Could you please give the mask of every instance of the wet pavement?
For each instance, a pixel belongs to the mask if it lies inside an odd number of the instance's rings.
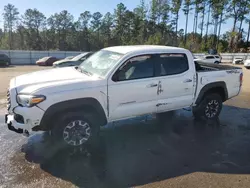
[[[102,129],[99,144],[94,148],[87,148],[79,150],[64,149],[53,142],[49,134],[39,133],[31,137],[27,138],[8,130],[4,123],[4,106],[1,93],[5,96],[7,86],[10,78],[26,71],[31,71],[30,67],[15,67],[8,72],[1,72],[1,79],[5,85],[0,84],[0,188],[11,187],[23,188],[44,187],[52,188],[56,187],[69,188],[73,187],[96,188],[144,187],[151,188],[165,187],[178,188],[237,188],[250,187],[250,71],[243,68],[244,74],[243,88],[240,95],[226,102],[223,107],[219,120],[210,122],[194,120],[190,111],[182,110],[168,113],[165,117],[159,120],[151,117],[144,117],[129,121],[120,122]]]
[[[29,138],[10,132],[3,123],[3,115],[0,119],[0,187],[82,187],[86,188],[101,187],[187,187],[250,187],[250,143],[250,103],[244,96],[239,96],[224,106],[219,120],[213,121],[194,120],[190,111],[182,110],[168,113],[165,117],[159,120],[151,117],[143,117],[110,125],[102,129],[99,145],[94,148],[81,149],[75,150],[64,149],[54,143],[47,133],[39,133]],[[248,104],[249,108],[230,106],[243,98]]]

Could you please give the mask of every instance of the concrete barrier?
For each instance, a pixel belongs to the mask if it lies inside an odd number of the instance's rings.
[[[222,57],[222,62],[227,63],[232,63],[234,58],[238,57],[239,58],[243,58],[243,60],[250,59],[250,53],[222,53],[218,54]],[[200,54],[193,54],[197,57],[201,57],[205,55],[208,55],[206,54],[198,53]]]
[[[76,51],[31,51],[13,50],[0,50],[0,53],[3,53],[9,56],[13,65],[30,65],[35,64],[35,62],[39,59],[43,57],[50,56],[52,56],[62,59],[68,56],[75,56],[84,52]],[[244,59],[250,59],[250,53],[221,53],[222,61],[223,62],[228,63],[232,63],[232,62],[235,57],[239,57]],[[206,54],[200,53],[194,53],[195,56],[198,57],[204,56]]]
[[[16,65],[30,65],[35,64],[35,62],[39,59],[43,57],[49,56],[53,56],[60,59],[63,59],[68,56],[75,56],[84,52],[70,51],[30,51],[12,50],[0,50],[0,54],[5,54],[9,56],[11,60],[11,64]]]

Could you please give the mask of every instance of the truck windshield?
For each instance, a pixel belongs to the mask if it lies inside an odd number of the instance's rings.
[[[80,63],[79,69],[83,72],[87,73],[90,75],[97,75],[101,77],[105,77],[105,76],[108,72],[117,62],[117,61],[124,55],[119,53],[106,50],[101,50],[95,53],[87,59],[81,64]]]

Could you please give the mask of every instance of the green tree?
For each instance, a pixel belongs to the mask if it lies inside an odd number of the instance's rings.
[[[239,17],[240,21],[239,32],[242,32],[242,26],[243,22],[246,18],[246,15],[250,12],[249,8],[250,2],[249,0],[245,0],[243,3],[243,8],[241,12],[240,13],[240,19]]]
[[[184,40],[184,48],[186,46],[187,34],[188,19],[190,10],[190,7],[192,3],[191,0],[184,0],[183,10],[184,14],[186,17],[185,29]]]
[[[3,42],[4,34],[3,30],[0,28],[0,49],[3,45]]]
[[[100,12],[95,12],[94,14],[93,12],[92,18],[90,22],[91,24],[92,34],[90,40],[91,38],[91,42],[94,49],[99,49],[103,46],[100,43],[100,35],[99,30],[101,25],[101,21],[102,15]]]
[[[79,18],[78,19],[78,25],[79,35],[78,33],[79,39],[78,41],[79,45],[78,44],[79,48],[80,49],[85,51],[89,51],[90,49],[90,44],[89,39],[90,33],[89,28],[89,24],[91,17],[92,17],[90,12],[88,11],[84,11],[86,12],[81,13]]]
[[[14,29],[19,18],[18,16],[19,14],[18,10],[15,6],[11,4],[8,4],[4,6],[3,16],[4,22],[4,27],[6,32],[8,32],[9,36],[9,49],[14,49],[12,48],[13,44],[13,29]]]
[[[204,44],[202,50],[207,50],[207,46],[208,36],[208,31],[210,23],[210,19],[211,9],[211,2],[209,2],[209,5],[207,15],[209,16],[207,16],[206,31],[204,42]]]
[[[93,13],[91,22],[91,26],[94,31],[99,30],[100,24],[101,26],[101,22],[102,14],[100,12],[96,12],[94,13]]]
[[[220,16],[218,24],[219,24],[219,28],[217,40],[216,47],[217,49],[220,39],[221,31],[221,27],[222,25],[228,17],[228,13],[227,15],[226,10],[228,6],[229,1],[227,0],[221,0],[219,6],[219,10],[218,12]]]
[[[40,31],[44,29],[46,22],[46,18],[43,13],[40,12],[36,9],[27,9],[22,17],[23,26],[27,29],[26,30],[28,48],[31,49],[35,50],[39,50],[43,49],[43,41],[40,35]],[[19,29],[21,29],[20,27]]]
[[[200,9],[201,13],[201,22],[199,26],[200,30],[201,42],[202,44],[203,39],[203,35],[204,27],[205,17],[206,7],[208,4],[208,0],[204,0],[202,3],[202,5]]]
[[[179,13],[182,3],[182,0],[172,0],[172,13],[174,18],[173,19],[173,23],[175,26],[175,33],[176,37],[175,42],[177,46],[178,27]]]
[[[213,36],[214,34],[213,42],[213,46],[215,46],[217,35],[217,31],[218,27],[219,17],[221,13],[222,9],[221,2],[220,4],[221,0],[213,0],[211,5],[212,7],[212,15],[214,27],[214,29]]]
[[[114,30],[114,34],[117,40],[117,43],[120,44],[121,44],[122,38],[124,37],[124,33],[125,27],[126,26],[124,21],[125,19],[125,15],[127,10],[126,6],[122,3],[119,3],[117,6],[117,7],[114,12],[114,26],[115,26]]]
[[[84,29],[88,28],[88,25],[91,18],[91,13],[88,11],[84,11],[86,12],[81,13],[79,19],[78,17],[78,21],[80,25],[81,30],[82,29]]]
[[[248,15],[245,20],[245,21],[248,26],[247,34],[246,43],[246,47],[250,46],[249,45],[250,30],[250,2],[247,6]]]
[[[198,23],[199,14],[202,9],[201,4],[203,0],[194,0],[193,4],[195,5],[194,12],[195,10],[194,15],[193,27],[193,31],[196,35],[197,31]]]
[[[67,46],[68,48],[66,41],[67,34],[68,34],[73,25],[73,17],[68,11],[64,10],[59,13],[55,13],[55,14],[48,18],[48,25],[56,32],[55,34],[58,42],[57,44],[57,48],[61,50],[67,50]]]
[[[231,52],[232,51],[235,50],[235,46],[237,46],[238,45],[233,45],[237,43],[235,40],[235,36],[237,39],[238,38],[240,37],[237,37],[236,26],[237,22],[241,19],[245,12],[245,8],[247,0],[231,0],[230,7],[229,5],[228,12],[230,12],[229,16],[232,18],[233,18],[233,28],[231,34],[232,39],[231,37],[229,48]]]
[[[147,32],[146,23],[147,10],[144,0],[141,0],[139,6],[138,6],[134,9],[134,13],[137,20],[136,21],[140,23],[138,23],[139,25],[139,31],[138,29],[139,35],[137,37],[140,44],[143,44],[145,42],[146,36],[146,30]]]
[[[150,17],[149,15],[150,21],[152,21],[154,23],[158,22],[157,21],[157,16],[158,8],[159,4],[158,6],[158,1],[157,0],[153,0],[151,1],[150,12]]]
[[[18,49],[22,50],[27,49],[27,45],[26,44],[27,42],[25,37],[26,31],[25,27],[21,24],[23,23],[19,23],[17,27],[16,32],[17,37],[16,46],[17,46],[16,49]]]
[[[248,27],[247,36],[246,45],[249,46],[249,42],[250,32],[250,19],[246,19],[247,25],[248,23]]]
[[[109,12],[107,12],[104,16],[102,20],[101,29],[100,27],[101,33],[101,34],[103,37],[103,46],[106,47],[111,45],[112,43],[111,39],[112,35],[113,19],[113,15]]]

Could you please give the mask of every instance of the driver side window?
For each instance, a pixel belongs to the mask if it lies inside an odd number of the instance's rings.
[[[154,76],[154,65],[152,57],[152,55],[143,55],[141,56],[137,56],[132,58],[128,60],[118,69],[114,75],[113,74],[112,80],[116,82],[118,81],[122,81],[138,79],[149,78]]]

